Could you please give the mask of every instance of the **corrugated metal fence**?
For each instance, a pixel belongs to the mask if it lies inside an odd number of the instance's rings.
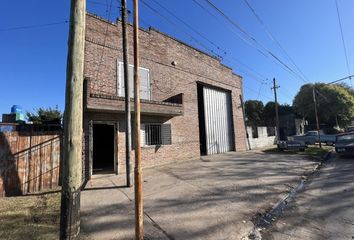
[[[59,174],[61,139],[61,132],[16,132],[0,132],[0,197],[23,195],[57,187],[59,183]]]

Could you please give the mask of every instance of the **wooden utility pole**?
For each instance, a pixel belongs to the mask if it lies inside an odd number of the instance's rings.
[[[316,125],[317,130],[318,134],[319,147],[322,148],[321,139],[320,132],[319,119],[318,115],[317,102],[315,88],[315,83],[313,86],[313,98],[315,109]]]
[[[63,175],[61,199],[60,234],[60,239],[76,239],[80,231],[80,194],[82,182],[82,133],[83,129],[82,124],[83,113],[82,109],[83,101],[83,83],[85,31],[85,14],[86,0],[71,0],[70,21],[68,48],[67,68],[66,77],[66,94],[65,101],[64,124],[63,164]]]
[[[134,120],[135,154],[134,184],[135,202],[135,230],[136,240],[143,240],[144,236],[143,221],[143,212],[142,189],[142,178],[141,157],[141,153],[140,144],[141,146],[140,137],[140,90],[139,67],[139,37],[138,14],[138,0],[134,0],[134,63],[134,110],[135,115]]]
[[[244,126],[245,126],[246,136],[247,142],[246,143],[248,146],[249,150],[251,150],[251,146],[249,138],[249,135],[247,129],[246,118],[245,109],[245,105],[242,95],[239,95],[240,99],[241,106],[243,114]]]
[[[125,111],[126,129],[125,133],[126,147],[126,182],[128,187],[132,187],[131,168],[131,115],[130,92],[131,88],[129,78],[129,72],[128,51],[127,28],[127,15],[126,0],[121,0],[122,20],[123,50],[124,73],[125,100]]]
[[[280,140],[280,134],[279,119],[278,108],[277,93],[277,89],[281,87],[280,86],[276,86],[276,80],[277,79],[273,78],[273,87],[272,89],[274,90],[275,104],[276,121],[276,125],[277,141],[277,145]]]

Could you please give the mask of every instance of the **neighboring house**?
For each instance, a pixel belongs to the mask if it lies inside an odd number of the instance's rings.
[[[231,151],[246,151],[246,134],[243,115],[240,100],[242,96],[242,78],[232,72],[232,69],[220,63],[218,59],[154,29],[147,30],[139,29],[140,43],[141,116],[142,164],[146,166],[189,159],[197,159],[202,155],[213,154]],[[113,172],[120,173],[125,171],[125,138],[124,93],[122,43],[121,24],[112,23],[91,14],[87,14],[86,23],[84,104],[85,172],[88,177],[95,173]],[[133,81],[133,27],[128,24],[130,76],[131,86]],[[130,97],[134,97],[132,88]]]

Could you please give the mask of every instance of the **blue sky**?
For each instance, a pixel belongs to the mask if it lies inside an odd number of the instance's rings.
[[[2,1],[0,13],[0,90],[0,113],[9,112],[12,105],[18,104],[28,111],[41,107],[53,107],[57,105],[64,110],[65,80],[68,31],[68,24],[64,22],[69,19],[69,1],[53,0],[49,1],[41,0],[24,1],[20,0]],[[152,26],[198,48],[207,51],[212,50],[222,57],[222,62],[233,68],[235,72],[243,76],[245,87],[244,91],[245,99],[258,99],[265,102],[274,99],[268,83],[275,77],[280,85],[279,98],[280,103],[290,103],[304,81],[285,70],[270,57],[265,57],[256,49],[239,38],[240,32],[223,18],[203,0],[195,0],[214,15],[211,15],[192,0],[143,0],[147,4],[166,18],[158,15],[140,1],[140,25],[144,27]],[[310,82],[329,82],[348,75],[338,21],[335,0],[299,0],[295,1],[273,0],[264,1],[258,0],[247,0],[251,5],[263,22]],[[247,6],[244,0],[210,0],[259,43],[278,57],[295,72],[296,69],[279,48],[269,37],[262,26]],[[339,8],[350,67],[350,71],[354,71],[354,30],[352,32],[354,0],[338,0]],[[120,1],[112,0],[112,8],[109,12],[110,0],[87,0],[87,11],[92,12],[115,21],[119,13],[118,6]],[[200,33],[203,37],[188,28],[160,6],[168,9]],[[45,27],[11,30],[7,28],[46,24],[49,23],[60,23]],[[131,1],[127,0],[128,5],[131,10]],[[222,48],[226,54],[219,50],[215,46]]]

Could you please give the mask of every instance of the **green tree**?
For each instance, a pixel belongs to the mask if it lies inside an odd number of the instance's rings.
[[[320,124],[325,124],[328,126],[332,126],[336,125],[337,119],[341,127],[351,123],[354,119],[354,96],[350,90],[346,87],[340,84],[328,85],[321,83],[316,83],[315,85],[311,84],[306,84],[301,87],[300,90],[295,97],[293,104],[295,111],[300,115],[307,119],[310,123],[315,124],[315,120],[313,92],[313,87],[315,87],[315,92],[317,101]]]
[[[263,118],[265,122],[266,126],[272,126],[272,127],[276,125],[275,122],[276,115],[275,112],[275,102],[271,101],[265,105],[264,110]],[[294,114],[294,110],[293,107],[287,104],[279,104],[278,102],[278,110],[279,116],[291,114]]]
[[[263,114],[264,106],[262,102],[257,100],[249,100],[245,102],[245,112],[247,119],[247,124],[251,126],[259,126],[264,124],[263,119]]]
[[[27,120],[34,123],[35,124],[61,124],[62,119],[63,115],[59,109],[58,110],[58,106],[54,107],[56,108],[50,108],[52,107],[46,108],[40,108],[36,109],[34,113],[28,112],[26,114]]]
[[[265,105],[264,110],[263,116],[266,126],[275,126],[275,103],[276,102],[270,101]]]
[[[354,88],[345,83],[338,83],[337,85],[342,87],[348,91],[353,97],[354,95]]]

